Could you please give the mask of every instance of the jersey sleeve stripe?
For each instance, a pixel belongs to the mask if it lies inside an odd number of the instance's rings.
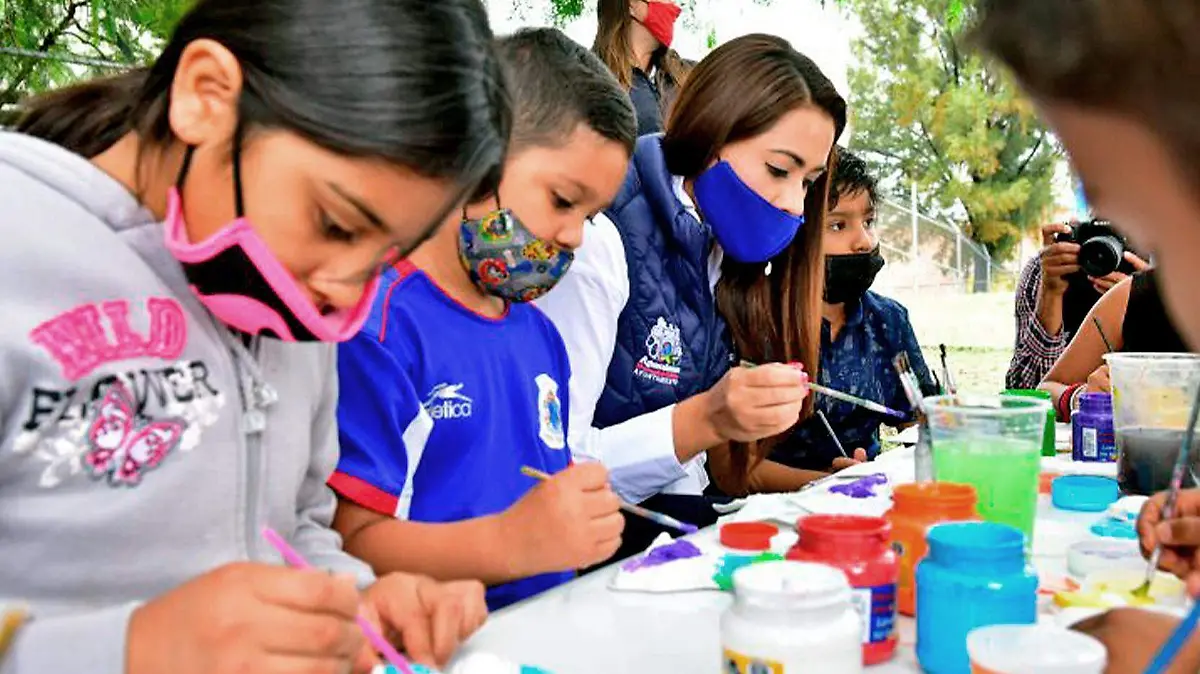
[[[402,441],[407,457],[407,473],[405,481],[394,510],[394,515],[401,519],[409,519],[414,490],[414,480],[435,422],[422,405],[418,412],[406,428],[402,436]]]
[[[387,492],[361,479],[340,471],[335,473],[328,479],[328,484],[336,493],[350,501],[363,507],[387,516],[394,516],[397,510],[398,497]]]

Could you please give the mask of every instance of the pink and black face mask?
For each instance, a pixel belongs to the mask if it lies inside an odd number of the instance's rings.
[[[204,241],[194,243],[188,240],[180,193],[193,153],[188,148],[177,183],[170,193],[166,219],[166,246],[183,267],[191,289],[208,310],[220,321],[243,333],[299,342],[344,342],[357,333],[368,316],[379,282],[377,274],[367,285],[357,304],[351,309],[322,313],[293,276],[278,260],[245,216],[240,169],[240,147],[235,142],[233,156],[236,219]]]

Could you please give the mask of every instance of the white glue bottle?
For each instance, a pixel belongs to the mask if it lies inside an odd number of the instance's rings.
[[[850,584],[842,570],[822,564],[787,561],[757,563],[738,570],[733,574],[734,604],[721,616],[723,674],[860,674],[863,670],[861,618],[852,605]]]

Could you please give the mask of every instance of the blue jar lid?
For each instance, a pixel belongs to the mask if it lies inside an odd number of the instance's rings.
[[[1003,524],[978,521],[938,523],[927,530],[926,537],[931,557],[942,559],[952,559],[963,562],[977,562],[1015,559],[1024,562],[1025,535],[1017,528]]]
[[[1053,480],[1051,491],[1053,505],[1058,509],[1085,512],[1102,512],[1119,499],[1120,495],[1117,481],[1107,477],[1091,475],[1066,475]]]

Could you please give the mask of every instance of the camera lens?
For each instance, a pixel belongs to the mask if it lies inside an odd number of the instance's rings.
[[[1086,241],[1081,247],[1079,254],[1079,264],[1082,271],[1087,275],[1093,277],[1101,277],[1117,271],[1122,261],[1125,249],[1124,243],[1114,236],[1097,236]]]

